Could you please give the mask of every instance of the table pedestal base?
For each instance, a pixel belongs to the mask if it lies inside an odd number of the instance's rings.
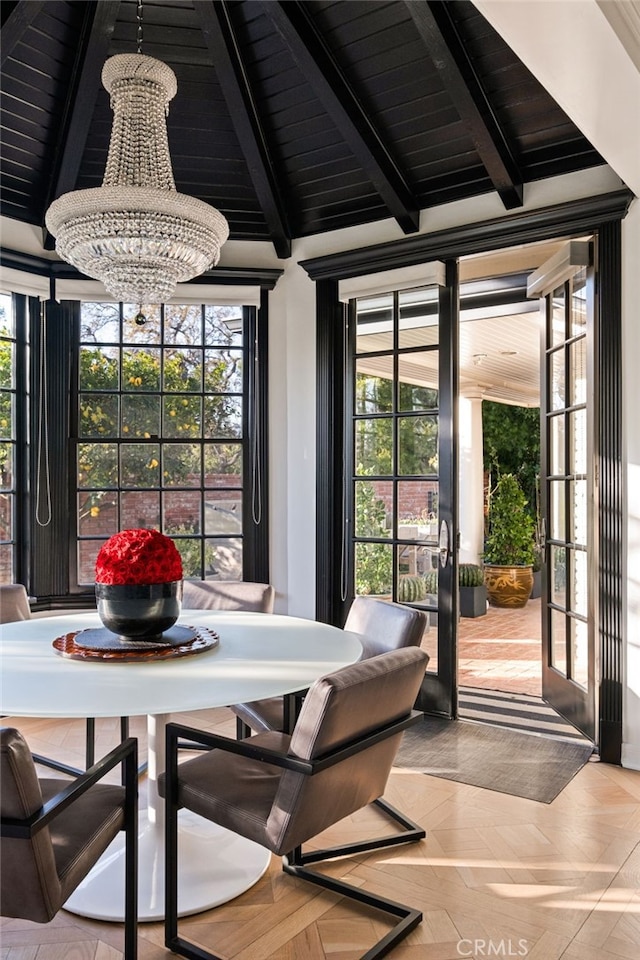
[[[179,829],[178,916],[194,914],[214,907],[238,896],[258,881],[268,868],[271,854],[266,849],[183,809],[179,814]],[[122,922],[124,918],[124,834],[120,833],[63,908],[81,916],[106,921]],[[164,842],[163,829],[149,822],[146,812],[141,810],[139,840],[139,921],[158,921],[164,919]]]

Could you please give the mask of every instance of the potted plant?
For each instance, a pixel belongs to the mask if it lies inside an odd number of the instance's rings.
[[[484,574],[490,604],[502,607],[521,608],[528,602],[533,586],[534,539],[534,521],[526,509],[527,501],[516,477],[512,474],[503,474],[490,496],[489,531],[485,544],[484,561]]]
[[[459,609],[461,617],[475,618],[486,614],[487,606],[487,590],[484,580],[483,568],[476,564],[462,563],[458,569],[459,597]]]

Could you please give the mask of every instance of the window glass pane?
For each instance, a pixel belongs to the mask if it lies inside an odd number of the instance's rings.
[[[160,493],[152,491],[123,491],[120,496],[120,508],[121,512],[120,529],[127,529],[145,527],[160,529],[161,525],[160,508]]]
[[[169,393],[202,392],[202,351],[198,350],[176,349],[166,349],[164,353],[163,376],[163,389]]]
[[[214,350],[206,349],[205,354],[205,391],[212,393],[238,393],[242,391],[243,379],[242,352],[238,350]]]
[[[204,504],[205,514],[204,520],[205,524],[205,534],[212,536],[217,535],[237,535],[242,533],[242,496],[239,491],[225,490],[207,492],[207,498]]]
[[[87,537],[103,536],[108,537],[118,532],[118,514],[116,502],[116,495],[113,491],[109,493],[104,491],[86,491],[78,494],[77,502],[78,518],[78,528],[80,536]]]
[[[586,338],[582,338],[569,344],[570,383],[569,402],[570,406],[586,403],[587,376],[586,359]]]
[[[572,501],[572,508],[571,512],[572,520],[571,539],[574,543],[586,546],[587,542],[587,484],[586,480],[576,480],[570,482],[570,489]]]
[[[160,388],[160,365],[161,351],[157,349],[131,348],[122,351],[123,373],[123,384],[122,389],[126,391],[152,392],[158,392]]]
[[[205,549],[207,553],[205,560],[205,575],[207,579],[228,580],[242,580],[242,539],[229,537],[224,539],[213,539],[205,540]]]
[[[10,389],[15,386],[15,344],[9,341],[4,339],[0,341],[0,388]],[[0,331],[3,330],[2,318],[0,316]]]
[[[79,398],[79,436],[84,437],[96,437],[100,436],[111,437],[117,436],[119,431],[119,399],[118,395],[96,394],[83,394]]]
[[[355,595],[369,595],[382,596],[390,598],[392,593],[393,548],[389,544],[360,542],[355,544]]]
[[[208,345],[241,346],[243,341],[243,328],[242,311],[241,307],[221,306],[209,306],[205,306],[204,337],[204,342]]]
[[[104,541],[105,540],[82,540],[78,542],[78,583],[82,585],[88,585],[95,583],[95,564],[98,552]]]
[[[161,342],[161,307],[157,304],[123,304],[123,313],[122,338],[124,343],[155,344]]]
[[[226,444],[220,443],[204,444],[205,471],[204,484],[209,487],[222,486],[242,486],[242,463],[243,449],[241,444],[235,443]]]
[[[567,621],[563,613],[556,610],[551,610],[551,642],[550,646],[551,652],[552,666],[564,676],[567,676],[566,639],[566,627]]]
[[[163,513],[163,529],[167,536],[174,536],[180,534],[199,534],[201,530],[201,523],[200,512],[202,499],[199,491],[184,490],[167,492],[166,491],[162,499]]]
[[[550,442],[549,449],[550,469],[551,475],[564,475],[566,471],[565,458],[565,413],[550,417]]]
[[[560,348],[553,353],[550,358],[551,368],[551,409],[555,410],[562,409],[566,406],[565,393],[565,355],[564,348]]]
[[[242,397],[220,396],[204,396],[204,416],[203,435],[209,437],[217,436],[223,438],[242,437],[243,430]]]
[[[355,536],[367,538],[378,537],[390,537],[392,532],[393,500],[393,482],[381,481],[370,481],[358,480],[355,484]]]
[[[356,350],[358,354],[368,352],[387,350],[393,348],[393,294],[386,294],[370,298],[357,299],[356,308],[357,312],[356,331]]]
[[[11,490],[14,486],[14,480],[15,476],[14,469],[14,444],[7,442],[0,442],[0,488],[3,490]]]
[[[573,474],[586,474],[587,470],[587,414],[585,409],[579,409],[568,414],[568,419],[571,442],[571,447],[570,451],[572,459],[569,472]]]
[[[160,447],[158,443],[147,443],[141,444],[131,443],[121,445],[121,475],[120,482],[122,487],[158,487],[160,478]]]
[[[550,558],[551,562],[550,569],[551,601],[558,606],[566,608],[566,547],[551,546],[550,551]]]
[[[581,333],[585,332],[587,318],[586,313],[586,281],[587,267],[582,267],[578,274],[574,276],[572,283],[571,322],[571,336],[575,336]]]
[[[393,421],[389,418],[378,418],[374,419],[362,419],[355,422],[355,469],[357,475],[389,475],[392,471],[392,438]]]
[[[571,565],[571,589],[572,595],[570,609],[576,613],[586,618],[588,614],[588,590],[587,567],[587,553],[583,550],[571,550],[569,553],[569,558]]]
[[[87,346],[80,349],[80,386],[82,390],[101,390],[110,391],[117,390],[119,385],[118,352],[117,348]]]
[[[112,443],[79,443],[77,449],[77,482],[79,488],[107,488],[116,487],[118,483],[118,456],[117,445]]]
[[[565,293],[564,285],[554,292],[552,299],[552,318],[551,341],[552,347],[562,343],[567,339],[566,328]]]
[[[169,344],[182,344],[197,345],[202,343],[202,309],[200,305],[175,305],[171,304],[164,307],[164,343]]]
[[[549,485],[550,491],[550,507],[551,511],[550,524],[550,538],[556,540],[565,540],[566,536],[565,517],[565,481],[551,481]]]
[[[399,356],[398,411],[416,411],[437,409],[439,401],[438,384],[438,351],[422,351]]]
[[[408,539],[435,541],[438,536],[438,493],[439,485],[437,481],[421,479],[413,481],[403,480],[398,482],[398,537]]]
[[[0,543],[0,583],[11,583],[13,580],[14,556],[13,543]],[[0,511],[1,521],[6,530],[10,526],[6,522],[6,516],[5,512],[8,504],[0,504]]]
[[[570,622],[571,634],[571,650],[572,660],[571,669],[572,679],[587,690],[588,684],[588,624],[584,621],[572,618]]]
[[[392,411],[393,397],[393,365],[391,357],[375,357],[377,358],[359,359],[356,363],[355,396],[355,413],[360,414],[388,413]],[[371,372],[374,366],[381,372],[378,373]]]
[[[164,438],[179,437],[197,437],[201,434],[202,400],[200,396],[177,395],[164,397],[163,407],[164,411],[163,422],[163,434]]]
[[[432,287],[416,290],[400,291],[399,296],[399,348],[413,347],[438,344],[439,334],[439,289],[436,285]]]
[[[160,431],[159,421],[160,405],[159,396],[150,394],[126,395],[122,395],[122,434],[126,437],[150,438],[158,435]]]
[[[82,305],[81,318],[81,329],[80,338],[82,342],[99,344],[116,343],[120,340],[120,309],[118,304],[110,303],[86,303]]]
[[[162,482],[165,487],[184,486],[200,486],[201,474],[201,449],[199,444],[174,443],[164,445],[162,451]]]
[[[399,418],[398,424],[399,438],[399,465],[398,474],[405,475],[436,474],[438,467],[438,418],[433,416]]]

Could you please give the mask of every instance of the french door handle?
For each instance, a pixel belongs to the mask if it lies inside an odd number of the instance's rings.
[[[440,525],[439,544],[440,566],[444,568],[447,564],[449,556],[449,529],[447,523],[443,520]]]

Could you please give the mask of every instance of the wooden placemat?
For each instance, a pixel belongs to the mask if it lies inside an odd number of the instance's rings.
[[[177,646],[159,647],[155,645],[150,649],[145,649],[145,642],[140,642],[139,648],[133,649],[130,641],[123,651],[91,649],[77,645],[75,639],[81,631],[71,632],[56,638],[53,642],[53,648],[60,655],[69,659],[94,662],[158,662],[201,653],[218,645],[220,638],[216,632],[206,627],[193,627],[196,634],[194,639]]]

